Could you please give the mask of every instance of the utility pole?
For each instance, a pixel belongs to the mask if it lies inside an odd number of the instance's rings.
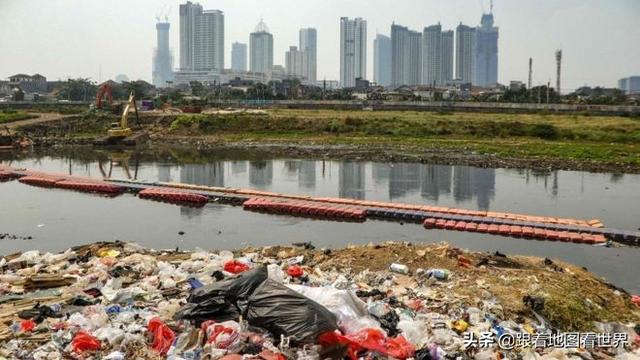
[[[527,86],[529,94],[529,102],[532,102],[532,94],[531,90],[532,84],[532,65],[533,61],[531,57],[529,59],[529,65],[528,82],[528,86]]]
[[[556,63],[557,67],[556,82],[556,91],[559,97],[561,93],[561,72],[562,54],[562,50],[558,49],[555,53]]]
[[[529,59],[529,64],[528,81],[528,89],[531,89],[532,83],[532,65],[533,61],[531,57]]]

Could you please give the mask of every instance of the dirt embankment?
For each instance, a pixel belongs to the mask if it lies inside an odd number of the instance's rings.
[[[225,149],[258,151],[280,157],[345,159],[383,161],[403,161],[450,165],[465,165],[481,167],[510,168],[528,168],[541,171],[562,170],[576,170],[597,172],[640,173],[640,162],[635,155],[636,150],[634,144],[616,144],[557,142],[546,143],[543,139],[530,140],[526,137],[503,140],[472,140],[432,134],[427,137],[412,137],[407,134],[399,135],[370,135],[348,129],[367,125],[361,118],[329,119],[325,118],[315,119],[325,125],[315,131],[303,130],[308,122],[278,113],[276,119],[266,120],[262,123],[254,119],[250,121],[243,118],[249,115],[225,115],[214,121],[210,119],[212,115],[204,115],[208,121],[194,120],[188,116],[166,115],[142,116],[138,122],[130,120],[133,128],[150,134],[149,146],[153,148],[184,147],[199,150],[210,150]],[[20,128],[21,132],[33,139],[36,146],[44,147],[62,145],[90,145],[95,139],[104,135],[111,122],[117,121],[117,117],[102,115],[66,117],[63,121],[31,124]],[[530,131],[541,136],[546,135],[535,125],[509,122],[506,131]],[[450,125],[432,130],[448,133],[454,130]],[[474,125],[468,132],[478,131],[482,126]],[[492,127],[500,127],[501,122],[491,122]],[[444,126],[442,121],[434,120],[436,125]],[[584,136],[596,136],[590,133]]]

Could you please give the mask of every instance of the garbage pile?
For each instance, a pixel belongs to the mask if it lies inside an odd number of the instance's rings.
[[[497,343],[473,344],[474,336],[500,336],[504,334],[555,335],[559,329],[546,311],[550,297],[543,290],[523,297],[517,311],[503,304],[489,285],[492,277],[519,267],[528,266],[526,262],[499,254],[468,253],[445,245],[416,247],[409,244],[390,244],[332,250],[315,250],[311,244],[282,247],[250,248],[235,252],[150,250],[131,243],[94,243],[57,254],[29,251],[0,258],[0,359],[191,359],[417,359],[421,360],[522,358],[529,359],[634,359],[640,357],[640,306],[635,298],[616,289],[609,290],[620,300],[607,300],[615,306],[624,306],[626,310],[617,310],[620,319],[593,322],[587,330],[625,334],[628,341],[604,348],[499,347]],[[539,268],[552,276],[577,276],[571,270],[546,258]],[[416,267],[422,264],[442,264],[456,264],[445,267]],[[408,264],[391,262],[391,258],[406,260]],[[381,253],[378,259],[368,254]]]

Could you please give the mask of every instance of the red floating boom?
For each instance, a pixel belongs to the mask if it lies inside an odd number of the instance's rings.
[[[181,204],[187,204],[204,206],[209,200],[206,196],[188,192],[182,192],[161,188],[149,188],[139,192],[138,196],[143,199],[148,199]]]
[[[36,176],[25,176],[21,178],[18,180],[22,183],[34,186],[47,187],[53,187],[59,180],[60,179],[51,178]]]
[[[83,182],[79,181],[63,180],[55,183],[55,187],[83,192],[95,193],[110,194],[119,194],[123,192],[124,188],[115,185],[99,182]]]

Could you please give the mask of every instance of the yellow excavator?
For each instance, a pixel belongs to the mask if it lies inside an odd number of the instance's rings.
[[[129,113],[132,108],[134,109],[136,123],[140,126],[137,106],[134,92],[131,92],[127,103],[124,108],[119,122],[113,122],[107,132],[107,136],[94,142],[95,145],[137,145],[142,141],[146,140],[146,134],[140,133],[134,136],[134,131],[130,128],[128,118]]]
[[[138,114],[136,102],[134,93],[131,92],[127,103],[124,109],[121,117],[120,122],[115,122],[111,124],[111,127],[108,131],[108,135],[111,137],[115,137],[124,138],[132,135],[133,132],[128,123],[128,115],[131,108],[133,106],[135,113],[136,119],[138,122]]]

